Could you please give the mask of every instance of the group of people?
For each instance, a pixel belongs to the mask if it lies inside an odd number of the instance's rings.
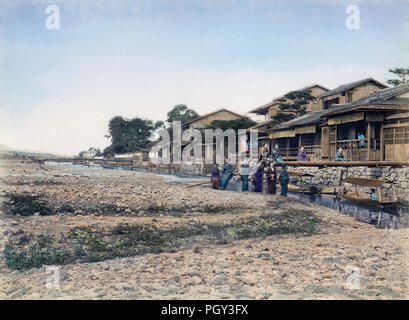
[[[263,183],[264,175],[265,173],[268,187],[268,192],[271,194],[276,194],[277,190],[277,182],[280,183],[282,196],[287,196],[288,189],[289,177],[286,165],[282,165],[282,169],[278,179],[277,178],[277,164],[282,164],[282,160],[280,152],[277,145],[272,151],[271,156],[266,145],[262,149],[259,160],[255,162],[251,162],[245,159],[240,162],[238,175],[240,175],[242,184],[242,191],[244,192],[249,190],[249,181],[251,176],[254,187],[252,191],[262,193],[263,191]],[[227,159],[221,171],[217,164],[214,167],[211,174],[211,181],[213,189],[219,189],[224,190],[229,182],[234,177],[233,166]]]

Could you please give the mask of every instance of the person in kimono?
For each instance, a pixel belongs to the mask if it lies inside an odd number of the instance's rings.
[[[301,146],[299,151],[298,154],[297,160],[301,162],[303,162],[307,161],[307,155],[305,151],[304,152],[304,148],[305,147]]]
[[[358,134],[359,144],[360,148],[364,148],[365,146],[365,136],[362,132]]]
[[[254,187],[254,192],[261,192],[262,194],[263,184],[263,168],[261,160],[260,162],[258,162],[256,171],[254,175],[253,181]]]
[[[250,166],[248,161],[247,160],[243,160],[241,163],[240,170],[240,174],[242,182],[242,191],[248,191],[248,180],[250,173]]]
[[[281,187],[281,196],[287,197],[285,196],[287,196],[289,180],[289,177],[286,165],[283,166],[283,167],[279,178]]]
[[[372,187],[371,192],[370,200],[375,201],[379,201],[379,198],[377,194],[376,193],[375,188],[374,190]]]
[[[281,154],[279,150],[278,144],[276,144],[272,151],[272,157],[273,161],[278,162],[276,163],[280,163],[284,162],[282,160]]]
[[[222,175],[220,181],[220,189],[224,190],[226,187],[228,183],[233,176],[233,168],[232,163],[231,165],[227,159],[222,170]]]
[[[211,179],[212,187],[213,189],[217,189],[219,188],[220,176],[220,169],[219,169],[217,164],[215,164],[212,170],[211,175]]]
[[[347,161],[347,160],[344,155],[344,152],[341,146],[336,153],[335,157],[335,161]]]
[[[269,167],[267,171],[267,176],[268,190],[270,194],[276,194],[277,175],[276,168],[273,162],[271,162]]]
[[[262,166],[265,167],[268,165],[269,157],[269,148],[267,143],[266,142],[263,146],[259,159],[262,163]]]

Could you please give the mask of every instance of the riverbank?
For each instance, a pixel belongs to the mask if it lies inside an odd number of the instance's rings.
[[[13,194],[35,197],[49,209],[24,216],[6,212],[14,206],[2,210],[1,272],[3,284],[0,297],[10,299],[58,298],[77,299],[206,299],[211,298],[220,299],[324,299],[328,298],[349,299],[378,299],[407,298],[408,272],[406,244],[408,240],[407,230],[380,230],[329,209],[276,196],[215,190],[205,187],[186,188],[186,184],[169,180],[162,176],[146,172],[85,168],[69,168],[57,165],[41,165],[27,161],[1,160],[1,195],[4,203]],[[4,254],[5,247],[9,245],[18,255],[41,243],[45,252],[76,252],[73,260],[56,260],[60,276],[60,289],[48,289],[45,284],[48,276],[45,266],[23,268],[9,263],[13,256]],[[155,235],[149,243],[143,242],[136,236],[142,232],[137,226],[151,226],[150,233]],[[351,288],[351,270],[359,270],[359,287],[355,280]],[[73,250],[81,246],[84,256]]]

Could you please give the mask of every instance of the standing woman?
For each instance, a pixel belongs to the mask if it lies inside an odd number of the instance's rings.
[[[254,181],[253,179],[254,188],[254,192],[261,192],[262,194],[263,184],[263,169],[262,162],[258,162],[257,167],[257,169],[254,175]]]
[[[217,189],[219,188],[220,172],[220,171],[217,164],[215,164],[213,169],[211,173],[211,181],[213,189]]]
[[[228,159],[226,159],[226,162],[222,170],[222,175],[220,181],[220,189],[225,189],[228,183],[233,176],[233,166],[228,161]]]
[[[270,194],[276,194],[277,175],[276,169],[273,162],[271,162],[269,167],[267,171],[267,176],[268,190]]]
[[[248,178],[250,174],[250,168],[249,164],[247,160],[243,160],[240,167],[240,174],[242,182],[242,191],[248,191]]]
[[[286,165],[284,165],[282,169],[282,171],[279,178],[281,186],[281,196],[287,196],[288,189],[289,177],[286,167]]]

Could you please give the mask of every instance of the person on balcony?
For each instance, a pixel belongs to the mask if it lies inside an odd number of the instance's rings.
[[[220,169],[219,169],[217,164],[215,164],[212,170],[211,175],[211,181],[213,189],[218,189],[219,187],[220,173]]]
[[[270,165],[267,171],[267,178],[268,190],[270,194],[276,194],[277,175],[276,168],[274,164],[274,162],[270,162]]]
[[[372,187],[371,192],[370,200],[375,201],[379,201],[379,198],[376,193],[375,188],[374,190]]]
[[[365,135],[361,132],[362,133],[358,133],[358,137],[359,143],[360,148],[364,148],[365,146]]]
[[[347,161],[347,160],[344,155],[344,152],[341,146],[336,153],[335,157],[335,161]]]
[[[279,150],[278,144],[276,144],[274,149],[272,151],[272,158],[274,162],[280,163],[284,162],[282,160],[281,154]]]
[[[305,151],[304,152],[304,148],[305,147],[301,146],[299,151],[298,154],[297,160],[301,162],[306,162],[307,160],[307,155]]]
[[[286,165],[283,166],[283,167],[279,178],[281,187],[281,196],[287,197],[285,196],[287,196],[289,180],[289,177]]]
[[[220,189],[224,190],[226,187],[228,183],[233,176],[233,166],[229,162],[227,158],[224,166],[222,170],[222,175],[220,181]]]
[[[263,185],[263,168],[261,160],[260,162],[258,162],[256,171],[254,175],[253,181],[254,187],[254,192],[258,192],[262,193]]]

